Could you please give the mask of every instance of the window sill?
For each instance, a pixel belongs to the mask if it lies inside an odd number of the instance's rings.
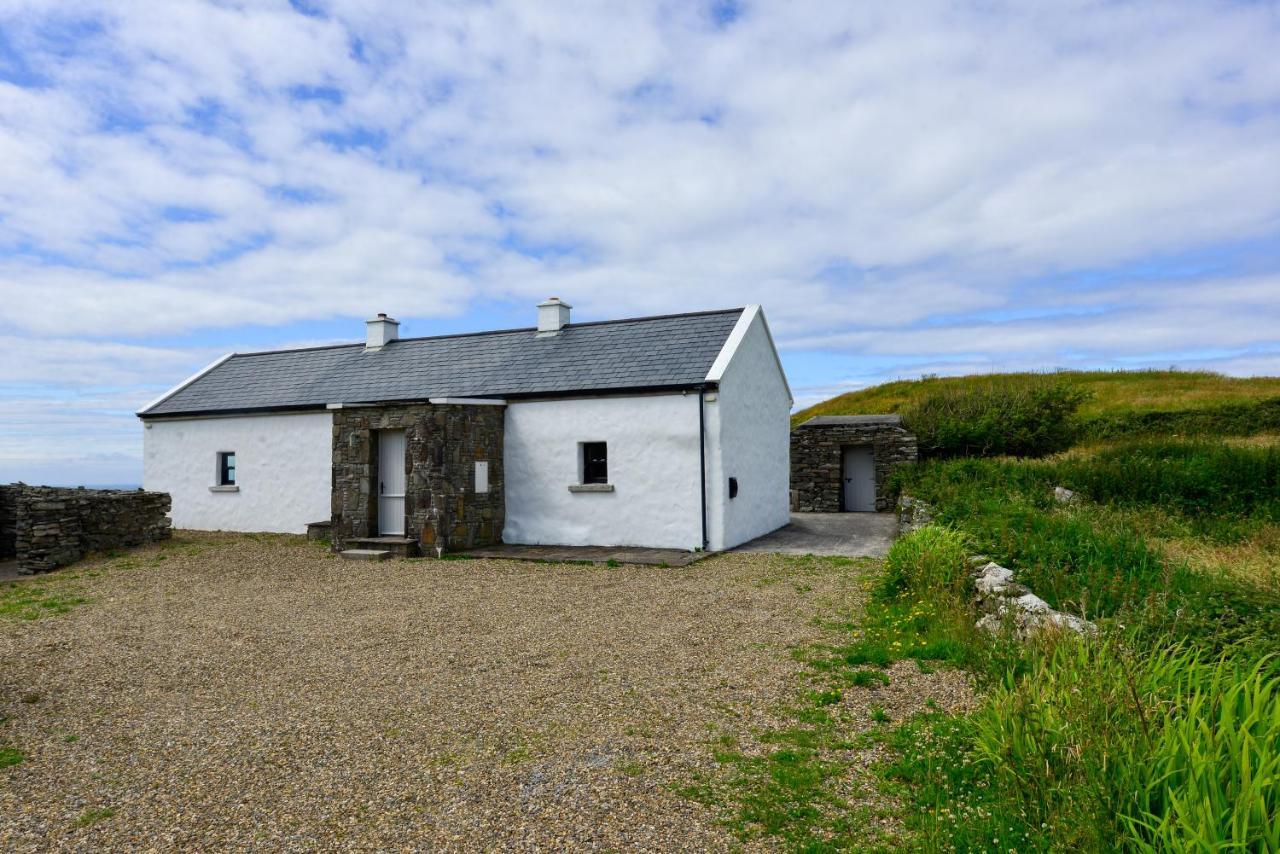
[[[235,485],[222,485],[220,486],[210,486],[208,491],[215,493],[239,493],[239,487]]]
[[[610,493],[614,491],[614,484],[572,484],[567,487],[571,493]]]

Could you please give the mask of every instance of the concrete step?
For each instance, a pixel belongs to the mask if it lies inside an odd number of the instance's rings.
[[[387,550],[395,557],[413,557],[418,555],[418,542],[414,539],[405,537],[389,536],[349,539],[345,541],[346,545],[352,548],[358,549]]]
[[[348,560],[375,561],[379,561],[387,559],[391,556],[391,552],[387,550],[373,549],[347,549],[340,552],[342,558]]]

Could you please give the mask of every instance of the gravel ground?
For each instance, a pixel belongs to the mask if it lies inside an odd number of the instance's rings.
[[[52,583],[73,585],[92,600],[68,614],[26,623],[0,622],[0,737],[26,753],[24,763],[0,770],[0,850],[347,849],[564,849],[721,850],[741,848],[704,808],[672,793],[668,786],[711,764],[708,737],[726,716],[745,726],[767,723],[771,708],[793,696],[797,668],[787,648],[819,639],[812,616],[857,605],[863,593],[860,569],[762,554],[727,554],[680,569],[531,564],[497,560],[346,563],[297,538],[180,533],[173,542],[82,563]],[[922,703],[929,692],[914,677],[890,683],[906,704]]]

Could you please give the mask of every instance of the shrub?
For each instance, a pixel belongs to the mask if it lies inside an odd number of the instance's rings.
[[[1037,457],[1069,448],[1076,435],[1074,416],[1077,409],[1088,397],[1089,393],[1047,377],[1044,381],[1013,383],[997,379],[954,387],[943,387],[909,404],[903,411],[904,424],[917,435],[921,455],[933,457],[1010,455]]]
[[[891,599],[907,591],[937,594],[947,592],[958,594],[963,591],[967,572],[967,541],[957,530],[938,525],[928,525],[912,532],[894,542],[885,558],[885,568],[875,592],[880,599]]]

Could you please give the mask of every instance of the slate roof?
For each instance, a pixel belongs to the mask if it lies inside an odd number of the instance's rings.
[[[688,388],[702,383],[744,309],[739,309],[566,325],[558,335],[538,337],[534,328],[394,341],[379,351],[366,352],[363,343],[316,348],[235,355],[139,415],[143,417],[265,410],[319,408],[331,403],[359,403],[425,399],[432,397],[514,397],[651,388]]]

